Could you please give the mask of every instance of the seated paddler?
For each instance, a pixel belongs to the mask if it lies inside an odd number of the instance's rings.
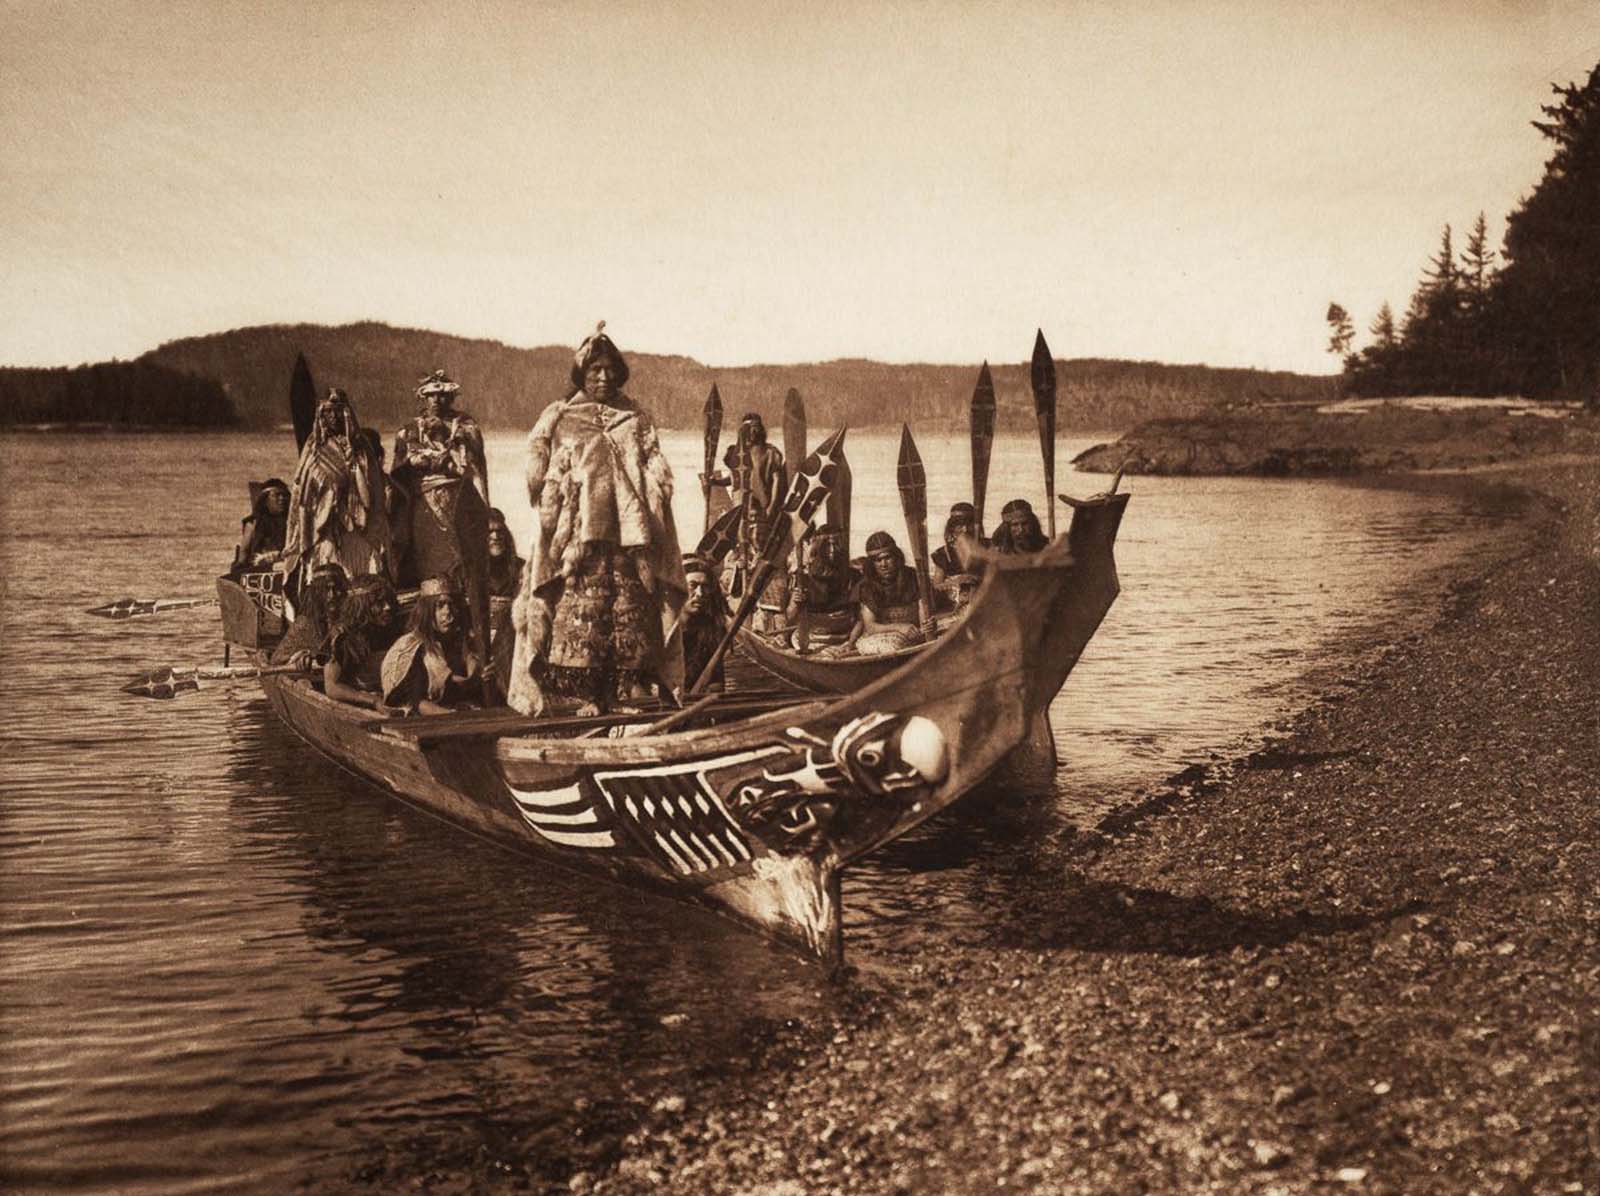
[[[816,530],[804,543],[801,566],[791,576],[787,621],[794,629],[789,642],[801,653],[845,642],[857,619],[860,576],[849,562],[841,528],[829,522]]]
[[[271,654],[272,664],[293,664],[300,669],[321,668],[327,657],[327,648],[338,612],[348,590],[348,578],[342,566],[332,561],[314,567],[303,584],[298,599],[294,604],[290,626]]]
[[[386,654],[398,636],[397,620],[399,608],[393,586],[386,574],[368,574],[354,579],[340,604],[330,632],[323,673],[324,693],[333,700],[376,709],[382,707],[382,667]]]
[[[873,533],[866,542],[868,570],[859,587],[857,619],[847,641],[861,655],[873,655],[891,653],[921,642],[934,634],[931,620],[924,622],[921,616],[918,578],[915,570],[906,564],[904,554],[889,532],[880,530]]]
[[[996,530],[992,539],[992,546],[995,551],[1004,554],[1017,554],[1038,552],[1049,542],[1028,500],[1017,498],[1006,503],[1002,510],[1002,523]]]
[[[241,572],[271,569],[283,555],[287,534],[290,493],[288,486],[282,479],[274,477],[260,483],[250,483],[251,513],[242,521],[240,538],[231,572],[236,575]]]
[[[669,637],[684,604],[685,582],[671,506],[672,476],[651,416],[623,392],[630,373],[626,362],[602,325],[578,348],[571,374],[574,393],[545,407],[529,436],[527,491],[535,516],[527,565],[512,615],[517,641],[506,695],[511,706],[525,714],[541,714],[554,702],[569,704],[585,715],[626,706],[651,686],[673,692],[684,685],[681,637]]]
[[[930,555],[930,576],[934,587],[943,586],[948,578],[964,573],[981,571],[981,562],[968,560],[971,547],[984,543],[979,532],[975,507],[969,502],[958,502],[952,505],[944,527],[943,543]]]
[[[445,713],[452,709],[482,702],[483,661],[478,655],[469,632],[466,607],[459,590],[448,578],[429,578],[422,582],[408,628],[387,651],[381,665],[383,704],[417,713]]]
[[[705,559],[694,554],[686,554],[682,557],[686,588],[680,624],[684,665],[684,684],[692,687],[715,654],[725,635],[731,616],[724,594],[716,576],[717,570]],[[720,691],[725,685],[724,663],[720,661],[702,692]]]

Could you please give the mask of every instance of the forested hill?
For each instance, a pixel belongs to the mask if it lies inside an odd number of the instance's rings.
[[[0,368],[0,425],[67,424],[99,423],[132,426],[216,427],[236,424],[238,420],[223,387],[215,381],[143,360],[134,362],[109,362],[67,368]]]
[[[297,352],[306,354],[317,387],[343,386],[363,421],[387,431],[414,413],[417,380],[442,367],[463,386],[459,406],[489,426],[526,429],[547,402],[566,393],[573,350],[562,346],[526,348],[374,323],[346,325],[261,326],[170,342],[139,359],[219,382],[245,425],[261,427],[287,422],[289,381]],[[698,427],[709,386],[718,384],[729,426],[746,410],[759,410],[775,428],[788,387],[800,389],[812,427],[892,425],[903,420],[931,430],[963,430],[978,365],[893,365],[854,359],[812,364],[713,368],[684,357],[627,353],[632,374],[629,389],[667,427]],[[1151,418],[1193,414],[1222,403],[1333,396],[1334,379],[1278,372],[1086,359],[1059,362],[1059,426],[1065,429],[1109,429]],[[1024,354],[1031,348],[1031,329],[1018,336],[1019,362],[993,366],[1001,429],[1032,429],[1034,417]]]

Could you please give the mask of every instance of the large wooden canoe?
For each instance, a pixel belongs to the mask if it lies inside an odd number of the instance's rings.
[[[489,711],[393,720],[329,700],[304,679],[273,676],[261,682],[277,715],[302,739],[335,762],[416,806],[495,842],[561,864],[708,907],[831,963],[842,956],[839,871],[852,860],[911,829],[961,797],[1029,736],[1119,591],[1112,550],[1127,496],[1118,494],[1077,509],[1071,532],[1034,556],[995,559],[966,619],[904,664],[853,693],[812,697],[769,712],[717,723],[712,705],[701,724],[659,735],[546,723]]]

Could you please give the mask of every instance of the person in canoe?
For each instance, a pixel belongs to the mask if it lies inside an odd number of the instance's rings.
[[[382,709],[382,664],[399,631],[396,622],[399,609],[393,586],[386,574],[370,574],[354,579],[340,605],[329,635],[323,674],[324,693],[333,700],[378,709]]]
[[[242,521],[240,542],[236,549],[232,573],[270,569],[282,558],[287,535],[290,493],[288,485],[282,479],[274,477],[260,483],[250,483],[251,514]]]
[[[382,698],[385,705],[423,714],[448,712],[451,708],[481,703],[483,688],[483,658],[477,653],[467,625],[461,594],[449,578],[424,579],[407,630],[390,646],[381,663]]]
[[[420,413],[397,432],[392,457],[391,476],[405,492],[410,514],[408,555],[398,574],[401,585],[450,576],[462,596],[475,652],[480,660],[488,660],[487,550],[489,498],[483,436],[475,419],[453,407],[461,388],[440,369],[421,381],[416,393]]]
[[[526,487],[536,516],[523,584],[513,608],[516,646],[507,696],[511,707],[528,714],[543,713],[552,697],[576,701],[579,714],[591,714],[627,703],[647,681],[674,691],[684,683],[681,641],[668,635],[680,616],[686,586],[671,507],[672,477],[651,417],[623,392],[630,373],[624,357],[603,330],[604,322],[578,349],[570,375],[576,392],[545,407],[530,434]]]
[[[320,666],[326,659],[327,645],[341,605],[348,591],[348,578],[342,566],[329,562],[315,567],[302,587],[294,614],[286,633],[273,650],[270,662],[274,664],[293,664],[302,669]]]
[[[686,589],[681,618],[685,684],[693,685],[713,656],[724,638],[731,615],[714,567],[704,559],[694,554],[686,554],[682,557]],[[720,661],[706,688],[720,691],[725,685],[724,666]]]
[[[802,653],[842,643],[847,639],[857,619],[859,603],[857,593],[861,578],[848,561],[841,528],[835,524],[824,524],[805,543],[802,568],[796,570],[791,578],[787,620],[794,628],[791,641],[794,648]]]
[[[868,570],[858,589],[858,616],[846,643],[863,656],[892,653],[931,637],[932,627],[924,625],[919,616],[919,588],[917,574],[906,562],[903,552],[888,531],[873,532],[866,542]]]
[[[992,539],[992,547],[998,552],[1004,554],[1016,554],[1038,552],[1049,543],[1028,500],[1017,498],[1005,504],[1002,510],[1002,523],[996,530]]]
[[[975,507],[971,503],[957,502],[951,508],[945,524],[943,542],[930,556],[931,580],[935,586],[943,586],[948,578],[967,572],[964,553],[959,542],[965,537],[973,544],[984,544],[978,528]]]
[[[515,542],[504,515],[497,507],[489,510],[487,585],[490,623],[489,650],[496,679],[510,677],[514,651],[515,632],[512,622],[511,609],[520,587],[525,562],[517,553]]]
[[[779,516],[787,492],[788,476],[782,451],[767,442],[767,431],[759,413],[749,411],[742,419],[739,435],[739,499],[743,506],[739,542],[739,559],[746,579],[758,568],[762,549],[771,528]],[[786,626],[784,615],[788,602],[788,580],[786,572],[775,571],[750,618],[750,629],[764,633],[779,631]]]
[[[349,576],[389,572],[389,534],[383,470],[344,390],[335,388],[318,404],[311,431],[303,448],[292,483],[284,561],[286,573],[300,568],[304,577],[321,564],[338,563]]]

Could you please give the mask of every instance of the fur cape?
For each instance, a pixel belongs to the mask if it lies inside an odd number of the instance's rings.
[[[614,405],[597,404],[580,392],[546,406],[528,437],[527,481],[529,500],[537,515],[520,589],[512,610],[516,640],[506,700],[522,714],[542,714],[547,702],[531,667],[547,657],[554,612],[564,581],[574,574],[589,540],[607,540],[628,551],[653,581],[652,595],[659,607],[664,658],[654,668],[656,679],[671,687],[683,681],[682,648],[678,624],[686,587],[671,506],[673,480],[650,416],[623,397]]]

